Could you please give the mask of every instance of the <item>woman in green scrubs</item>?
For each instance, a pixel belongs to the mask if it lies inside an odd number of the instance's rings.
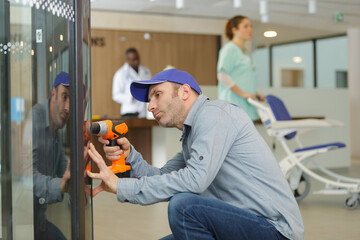
[[[255,108],[247,102],[247,98],[258,99],[262,101],[264,100],[264,96],[256,92],[256,79],[255,66],[252,60],[251,53],[245,49],[245,42],[252,39],[252,28],[251,21],[246,17],[238,15],[228,20],[225,29],[225,34],[230,41],[223,46],[220,50],[217,68],[218,78],[218,98],[221,99],[226,100],[243,108],[248,114],[253,121],[259,119]]]

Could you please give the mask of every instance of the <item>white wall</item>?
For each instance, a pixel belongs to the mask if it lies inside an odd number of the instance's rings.
[[[350,103],[351,125],[351,137],[352,157],[360,158],[360,111],[360,57],[360,28],[353,28],[348,30],[348,66],[349,64],[348,73],[349,84],[350,98]]]
[[[282,69],[303,70],[303,88],[312,88],[314,80],[313,74],[314,70],[314,61],[312,53],[313,53],[313,46],[311,41],[306,41],[308,42],[303,42],[286,45],[274,46],[273,49],[273,53],[272,57],[273,61],[273,70],[272,74],[273,84],[274,87],[282,87],[282,72],[281,74]],[[292,61],[293,57],[302,57],[302,62],[296,64],[293,60]]]
[[[258,48],[260,49],[256,49],[253,53],[253,61],[255,62],[256,70],[256,81],[257,87],[261,86],[262,87],[269,87],[270,83],[270,75],[269,77],[270,67],[269,60],[270,56],[270,52],[269,48]]]
[[[317,41],[316,51],[317,57],[317,84],[318,88],[336,88],[336,71],[347,71],[348,69],[347,36],[333,38],[325,39],[321,39]]]

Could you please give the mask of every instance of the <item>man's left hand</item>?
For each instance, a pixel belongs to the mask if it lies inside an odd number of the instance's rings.
[[[102,181],[100,185],[93,189],[93,197],[94,197],[99,193],[103,191],[111,192],[112,193],[116,194],[117,188],[117,183],[119,178],[109,169],[101,155],[99,154],[92,143],[90,143],[89,155],[96,164],[98,167],[100,172],[98,173],[93,173],[87,170],[87,174],[90,178],[95,179],[101,179]]]

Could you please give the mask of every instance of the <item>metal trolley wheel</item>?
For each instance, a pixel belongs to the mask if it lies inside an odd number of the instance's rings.
[[[345,202],[344,203],[345,207],[350,210],[352,210],[356,208],[357,208],[357,207],[359,203],[359,199],[357,199],[353,200],[353,197],[349,196],[351,197],[346,198]]]
[[[310,191],[310,185],[311,187],[310,180],[309,176],[304,173],[302,173],[299,183],[298,188],[294,190],[293,191],[294,196],[297,201],[299,201],[303,199],[307,196]]]

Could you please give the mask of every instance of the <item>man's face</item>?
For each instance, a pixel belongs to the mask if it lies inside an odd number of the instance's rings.
[[[60,84],[56,89],[53,89],[51,101],[52,105],[51,121],[56,129],[60,129],[64,127],[65,124],[69,117],[69,88],[64,86]]]
[[[183,102],[180,98],[178,94],[179,88],[176,88],[177,85],[169,82],[165,82],[163,83],[157,84],[150,86],[149,91],[149,102],[148,111],[153,113],[154,118],[156,119],[160,126],[165,127],[175,127],[179,128],[183,123],[183,118],[185,111],[185,107]]]
[[[137,71],[140,63],[140,58],[138,54],[139,53],[133,52],[129,52],[127,55],[127,61],[128,63],[133,69]]]

